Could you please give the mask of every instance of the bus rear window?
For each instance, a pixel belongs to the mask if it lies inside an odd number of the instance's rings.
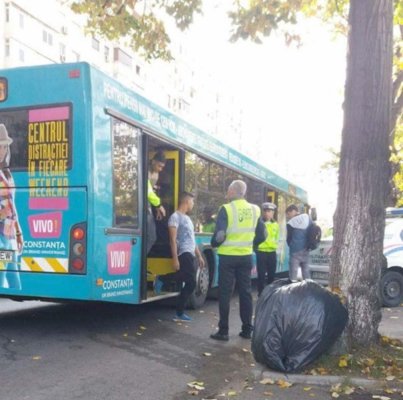
[[[8,165],[12,171],[27,171],[30,176],[40,175],[59,174],[71,168],[72,152],[72,135],[71,130],[72,112],[70,103],[61,105],[52,105],[44,107],[30,107],[15,109],[0,110],[0,141],[10,145]]]

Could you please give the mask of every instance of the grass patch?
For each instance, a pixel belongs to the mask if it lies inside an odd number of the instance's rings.
[[[351,353],[340,356],[325,354],[305,369],[303,373],[311,375],[345,375],[349,377],[357,377],[381,379],[385,379],[388,381],[394,381],[401,380],[403,376],[403,344],[401,341],[382,336],[379,344],[373,346],[369,348],[364,348],[354,349]]]

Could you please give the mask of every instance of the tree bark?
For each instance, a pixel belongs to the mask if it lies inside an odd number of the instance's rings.
[[[385,208],[390,170],[389,157],[389,138],[391,131],[392,89],[392,56],[393,0],[351,0],[349,15],[349,48],[347,58],[347,75],[345,89],[344,118],[339,173],[339,189],[337,206],[334,218],[334,246],[331,267],[330,285],[334,288],[340,288],[346,297],[349,314],[349,320],[346,332],[349,346],[364,346],[377,341],[379,323],[381,319],[379,289],[383,251],[383,244],[385,221]]]

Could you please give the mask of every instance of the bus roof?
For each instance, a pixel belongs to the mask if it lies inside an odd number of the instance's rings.
[[[175,142],[179,145],[193,150],[201,155],[212,159],[252,177],[265,182],[273,188],[294,196],[303,202],[308,203],[306,191],[290,182],[227,145],[163,108],[157,105],[104,73],[84,62],[67,64],[52,64],[44,66],[22,67],[5,70],[0,70],[0,76],[6,72],[29,69],[33,71],[46,69],[58,69],[69,72],[63,75],[77,78],[81,74],[90,74],[91,84],[94,92],[101,90],[108,105],[112,110],[119,112],[137,121],[144,127],[149,129],[152,133]],[[78,76],[73,71],[79,71]]]

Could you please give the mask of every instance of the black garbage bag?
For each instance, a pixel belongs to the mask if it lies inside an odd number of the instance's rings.
[[[296,372],[313,361],[331,347],[344,330],[348,317],[347,311],[337,296],[328,291],[315,282],[310,280],[296,283],[292,283],[287,279],[277,281],[266,287],[259,298],[256,308],[254,330],[252,338],[252,351],[256,360],[272,369],[284,372]]]

